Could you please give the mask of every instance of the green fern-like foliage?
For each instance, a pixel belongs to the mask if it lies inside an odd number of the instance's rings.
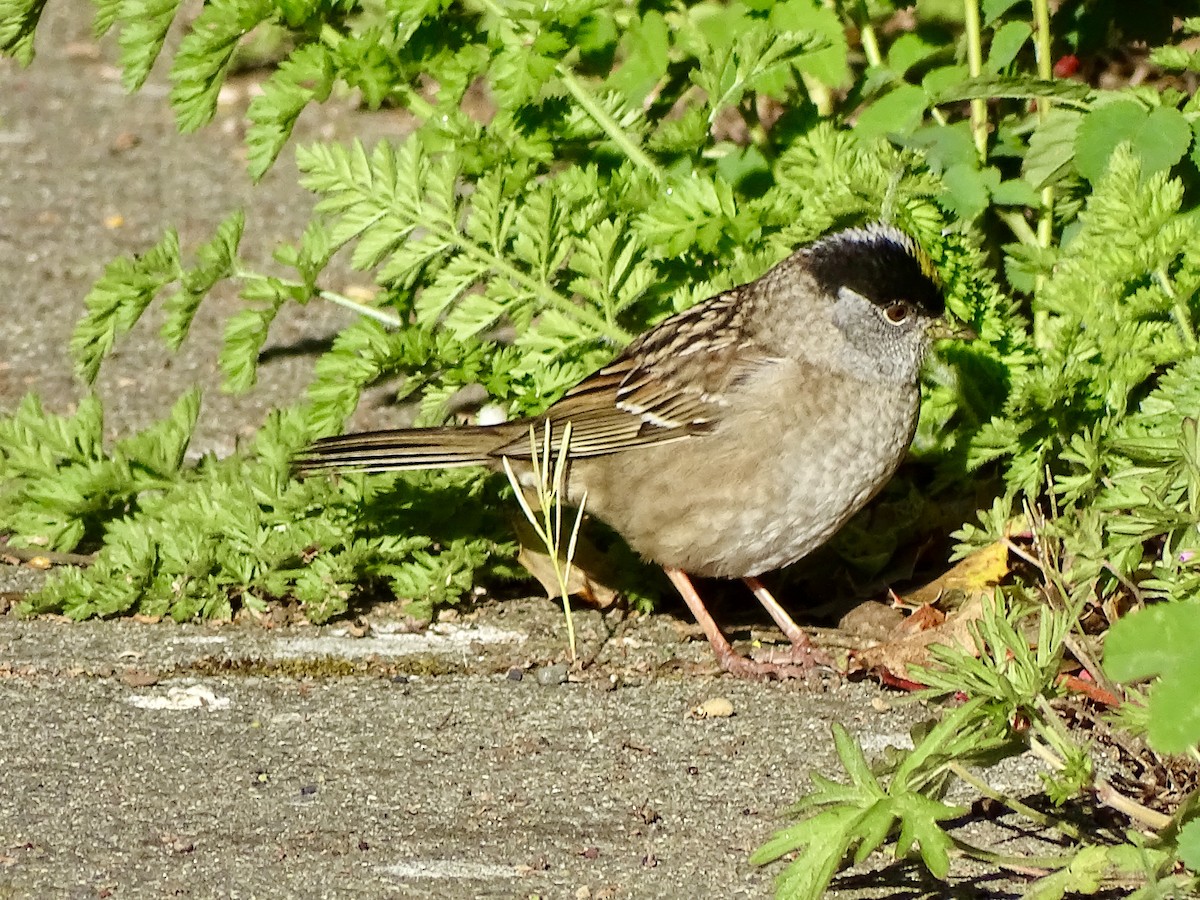
[[[1047,713],[1073,609],[1182,599],[1179,612],[1154,612],[1116,632],[1113,672],[1163,676],[1146,715],[1150,735],[1177,750],[1195,741],[1186,639],[1165,659],[1153,659],[1157,623],[1175,621],[1186,638],[1200,581],[1200,398],[1197,102],[1166,83],[1109,91],[1049,75],[1053,36],[1083,57],[1105,58],[1106,43],[1176,41],[1151,55],[1165,69],[1200,71],[1188,39],[1200,26],[1164,4],[1057,4],[1044,28],[1019,3],[980,4],[978,22],[903,25],[896,3],[832,4],[810,0],[698,0],[671,5],[623,0],[401,0],[210,0],[194,10],[179,0],[93,0],[96,36],[114,35],[125,88],[136,91],[163,64],[179,129],[194,132],[212,120],[221,88],[255,38],[272,41],[278,58],[248,110],[247,169],[256,180],[292,151],[313,204],[311,220],[262,270],[242,257],[243,215],[235,211],[197,248],[183,246],[174,230],[140,254],[112,261],[86,298],[70,347],[78,376],[89,385],[147,309],[161,304],[165,345],[181,347],[199,307],[218,284],[244,303],[227,321],[219,359],[227,390],[253,390],[260,352],[285,305],[332,302],[357,309],[291,407],[271,413],[256,438],[225,459],[187,456],[202,398],[189,390],[161,423],[117,441],[106,440],[101,399],[89,395],[71,417],[48,414],[32,396],[0,419],[0,529],[12,544],[97,553],[93,567],[57,571],[25,611],[226,618],[276,600],[297,603],[313,622],[345,614],[359,599],[400,597],[419,615],[461,596],[482,579],[512,574],[503,484],[471,471],[294,481],[288,459],[312,438],[341,431],[366,387],[394,377],[418,424],[442,423],[451,397],[472,386],[512,417],[537,413],[661,318],[763,272],[797,246],[833,229],[883,219],[912,233],[942,276],[950,309],[979,339],[940,347],[924,373],[924,400],[909,471],[837,545],[859,572],[877,575],[926,516],[980,518],[962,529],[963,549],[1010,534],[1013,517],[1032,509],[1060,553],[1044,577],[1067,610],[1043,616],[1031,651],[1024,610],[1045,604],[1037,577],[1004,588],[975,634],[979,658],[942,652],[926,683],[973,699],[874,768],[844,729],[834,735],[846,779],[824,779],[757,861],[798,853],[780,881],[780,897],[818,897],[840,868],[890,844],[943,879],[952,861],[945,790],[955,765],[1014,752],[1014,720],[1027,721],[1063,762],[1046,789],[1055,804],[1080,794],[1093,773],[1086,753],[1070,746]],[[1113,871],[1194,884],[1175,864],[1200,859],[1193,803],[1154,847],[1085,845],[1036,888],[1046,896],[1087,889]],[[390,141],[289,147],[294,126],[309,105],[353,94],[365,107],[403,109],[408,130]],[[29,64],[44,0],[0,0],[0,51]],[[369,304],[336,293],[327,270],[336,255],[378,288]]]
[[[1196,352],[1189,302],[1197,289],[1197,243],[1191,215],[1181,213],[1182,185],[1160,173],[1142,181],[1140,162],[1124,148],[1120,150],[1081,214],[1079,231],[1061,248],[1050,275],[1033,300],[1035,356],[1015,371],[1014,386],[1005,414],[980,435],[978,462],[994,452],[1012,454],[1008,477],[1013,487],[1035,495],[1049,465],[1060,459],[1065,442],[1089,429],[1105,433],[1134,410],[1138,394],[1161,369]]]
[[[97,563],[86,569],[62,569],[45,589],[22,607],[28,612],[60,611],[74,618],[134,613],[179,619],[228,618],[240,607],[263,611],[268,600],[297,599],[310,621],[321,622],[346,612],[353,597],[372,595],[411,598],[410,613],[427,616],[433,603],[451,601],[469,590],[485,571],[502,572],[514,549],[490,536],[503,532],[502,505],[488,486],[458,473],[433,473],[399,482],[393,479],[348,479],[337,485],[321,479],[299,482],[290,477],[290,452],[305,435],[298,412],[271,417],[249,450],[221,460],[207,455],[197,465],[184,467],[184,452],[200,406],[195,391],[180,400],[167,421],[107,449],[101,443],[98,403],[90,399],[72,419],[46,415],[31,398],[3,426],[2,445],[37,447],[36,454],[0,453],[0,514],[12,525],[15,538],[64,549],[100,547]],[[358,525],[363,509],[374,509],[375,528],[365,534]]]
[[[1165,372],[1192,353],[1196,273],[1182,183],[1170,170],[1188,148],[1177,139],[1180,110],[1152,91],[1093,106],[1081,87],[1032,79],[1019,69],[1032,37],[1025,26],[998,20],[983,74],[941,61],[914,33],[879,50],[881,64],[839,108],[836,91],[855,78],[843,23],[818,4],[694,4],[667,10],[602,0],[554,5],[301,3],[224,0],[204,5],[170,61],[171,104],[184,131],[204,125],[246,34],[258,27],[285,35],[283,55],[249,110],[249,167],[260,177],[283,150],[302,109],[351,88],[368,104],[407,107],[414,130],[399,142],[298,147],[303,183],[314,195],[313,219],[292,245],[279,247],[272,273],[259,272],[239,256],[244,218],[235,212],[199,248],[186,252],[173,231],[140,256],[113,261],[88,297],[71,345],[78,373],[93,382],[105,358],[153,303],[165,306],[164,342],[178,348],[203,297],[219,283],[236,283],[245,304],[228,322],[219,359],[229,390],[250,390],[274,318],[287,303],[354,302],[328,289],[324,270],[339,251],[381,289],[360,320],[338,336],[294,413],[290,447],[341,429],[365,388],[383,378],[403,375],[399,396],[415,399],[417,423],[438,423],[452,394],[476,384],[512,416],[537,412],[660,318],[765,270],[797,245],[838,226],[885,217],[916,235],[943,275],[952,312],[979,332],[978,342],[948,347],[928,368],[924,409],[914,449],[948,492],[985,469],[1002,473],[1009,511],[1042,494],[1049,473],[1055,494],[1084,510],[1099,497],[1126,422]],[[14,500],[11,530],[16,538],[68,547],[106,533],[106,515],[148,516],[147,482],[107,483],[104,469],[88,493],[95,505],[68,525],[31,501]],[[1047,186],[1058,187],[1060,219],[1073,222],[1060,246],[1031,241],[1016,217],[1006,271],[1013,285],[1035,288],[1024,306],[988,270],[980,238],[952,221],[1032,203]],[[178,2],[97,2],[96,33],[116,32],[126,87],[141,86],[181,13]],[[1001,118],[997,153],[984,165],[967,121],[947,121],[947,105],[976,97],[1042,99],[1059,104],[1032,126]],[[16,0],[1,8],[5,45],[24,59],[41,6]],[[25,469],[8,476],[6,497],[33,498],[32,484],[59,471]],[[1123,573],[1148,564],[1131,539],[1122,544]],[[481,117],[471,91],[486,88],[492,107]],[[1028,153],[1014,165],[1004,161],[1023,141]],[[117,451],[96,446],[95,460]],[[191,477],[181,466],[167,480]],[[838,121],[854,112],[855,129]]]
[[[1194,322],[1199,311],[1200,251],[1193,212],[1182,210],[1183,184],[1161,172],[1145,177],[1138,159],[1122,146],[1080,214],[1080,226],[1034,298],[1033,352],[1011,368],[1013,386],[1005,411],[982,427],[972,449],[974,462],[1003,458],[1011,496],[1037,499],[1048,485],[1060,514],[1050,527],[1065,543],[1072,584],[1081,598],[1098,589],[1102,597],[1139,583],[1147,596],[1169,598],[1193,597],[1198,587],[1192,550],[1196,542],[1194,428],[1199,366]]]
[[[365,388],[385,377],[403,376],[399,397],[412,398],[420,425],[444,420],[446,401],[463,386],[478,385],[512,416],[538,412],[654,322],[722,289],[757,276],[795,247],[837,226],[885,217],[914,232],[945,273],[953,310],[985,337],[932,369],[918,450],[961,479],[973,433],[1004,403],[1010,359],[1022,352],[1022,326],[1008,301],[981,273],[975,240],[951,229],[939,179],[920,156],[820,120],[817,104],[850,76],[845,30],[827,11],[797,3],[757,5],[700,3],[667,11],[608,0],[468,4],[264,3],[253,0],[221,0],[188,23],[170,64],[172,106],[183,131],[201,127],[214,115],[216,98],[248,31],[271,28],[286,36],[284,55],[249,109],[248,161],[255,178],[269,170],[305,107],[351,88],[369,105],[405,106],[413,117],[413,133],[394,143],[304,146],[295,150],[304,186],[315,196],[312,222],[292,245],[278,247],[273,271],[261,273],[239,256],[244,220],[235,212],[204,245],[188,252],[172,231],[145,254],[113,261],[91,292],[71,343],[78,373],[92,383],[107,356],[153,303],[165,307],[164,342],[178,348],[200,303],[215,285],[233,281],[246,305],[229,319],[219,360],[229,390],[253,389],[258,357],[278,313],[287,303],[338,302],[357,306],[364,316],[338,336],[317,373],[277,438],[294,450],[313,437],[340,431]],[[129,515],[85,528],[101,550],[94,572],[52,580],[37,608],[105,612],[162,604],[164,583],[188,586],[169,615],[228,614],[250,598],[296,596],[321,619],[345,606],[323,602],[308,575],[273,577],[291,564],[274,543],[252,540],[236,545],[259,561],[238,571],[233,554],[203,549],[221,530],[177,519],[224,483],[223,505],[264,529],[253,451],[172,475],[181,494],[128,491]],[[127,89],[141,86],[181,13],[178,2],[97,3],[96,33],[116,32]],[[461,569],[404,582],[404,597],[445,598],[481,569],[484,546],[502,546],[505,529],[498,527],[437,544]],[[308,568],[338,572],[335,595],[379,576],[379,560],[330,535],[309,541]],[[381,288],[369,307],[339,296],[324,283],[328,261],[339,252]],[[352,489],[349,481],[326,487],[329,511],[364,501],[358,491],[397,490],[451,476],[404,476]],[[17,518],[11,528],[17,540],[70,546],[78,528]],[[124,580],[117,600],[88,605],[79,585]],[[799,110],[768,129],[759,116],[772,103]],[[492,105],[485,120],[475,112],[472,87],[485,85]],[[261,485],[295,492],[277,472]],[[723,135],[736,122],[747,137]]]

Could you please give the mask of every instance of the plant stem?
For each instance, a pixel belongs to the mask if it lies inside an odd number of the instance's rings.
[[[1094,784],[1096,798],[1100,802],[1157,832],[1166,828],[1173,822],[1171,817],[1157,811],[1152,810],[1120,793],[1104,778],[1096,778]]]
[[[562,602],[567,631],[569,653],[572,664],[577,660],[577,641],[570,601],[569,579],[586,500],[586,492],[579,502],[575,521],[564,555],[563,546],[562,510],[567,502],[567,476],[571,423],[565,424],[557,455],[553,451],[552,426],[547,420],[543,425],[543,436],[540,448],[535,424],[529,427],[530,453],[529,465],[532,473],[532,486],[538,505],[536,513],[526,496],[526,484],[519,478],[507,456],[502,457],[502,464],[523,513],[549,556]]]
[[[570,603],[570,591],[568,585],[572,559],[583,509],[579,510],[569,543],[565,565],[560,556],[562,544],[562,511],[566,501],[566,480],[570,439],[572,426],[569,420],[564,426],[559,451],[554,460],[552,477],[549,483],[549,491],[543,502],[547,530],[553,537],[551,552],[553,565],[560,592],[567,631],[570,658],[573,664],[577,658],[576,635]],[[546,421],[545,427],[543,471],[548,473],[552,452],[550,423]]]
[[[401,94],[404,106],[415,115],[426,121],[433,119],[437,113],[436,107],[409,86],[401,84],[396,86],[397,91]]]
[[[997,216],[1005,223],[1021,243],[1033,246],[1040,245],[1040,239],[1022,215],[1015,211],[997,207],[995,211]]]
[[[833,93],[824,84],[814,77],[807,73],[801,72],[800,77],[810,100],[816,108],[819,115],[823,117],[831,117],[834,111]]]
[[[1048,6],[1048,0],[1033,0],[1034,24],[1034,44],[1038,75],[1045,80],[1050,80],[1052,76],[1050,24]],[[1052,242],[1055,195],[1053,186],[1047,185],[1041,191],[1042,206],[1038,229],[1039,244],[1046,249]],[[1052,102],[1049,97],[1040,97],[1037,101],[1037,108],[1039,124],[1045,124]]]
[[[869,64],[874,67],[882,66],[883,61],[875,29],[869,19],[865,16],[860,32],[860,38],[865,56]]]
[[[487,264],[501,274],[555,305],[569,318],[573,318],[588,326],[601,336],[622,345],[633,339],[629,333],[594,310],[575,302],[570,298],[559,293],[546,283],[529,275],[516,267],[507,259],[492,253],[456,230],[451,230],[448,236],[450,241],[456,243],[469,255]],[[434,225],[425,226],[432,232]]]
[[[1157,832],[1169,826],[1171,822],[1171,817],[1143,805],[1120,793],[1103,777],[1093,777],[1091,788],[1097,800],[1102,804],[1111,808]],[[1065,766],[1064,761],[1049,747],[1032,737],[1028,741],[1029,750],[1036,756],[1056,771],[1061,771]]]
[[[1020,873],[1037,875],[1063,868],[1070,864],[1075,858],[1075,853],[1061,856],[1037,857],[1029,857],[1000,854],[982,849],[957,838],[950,837],[956,848],[966,856]]]
[[[564,61],[560,60],[555,65],[555,72],[571,95],[596,123],[631,161],[650,172],[657,180],[662,180],[662,171],[642,149],[634,138],[617,123],[583,85]],[[529,29],[513,17],[495,0],[478,0],[481,6],[494,16],[524,30],[530,35]]]
[[[663,176],[662,171],[637,143],[608,113],[582,84],[565,64],[560,62],[556,66],[556,72],[566,88],[580,105],[609,137],[626,155],[633,162],[652,174],[656,179],[661,181]]]
[[[1168,274],[1164,267],[1159,267],[1155,272],[1155,278],[1161,289],[1173,303],[1172,314],[1185,345],[1190,349],[1195,349],[1197,341],[1193,328],[1190,313],[1184,300],[1180,298],[1172,285]]]
[[[320,298],[354,311],[365,317],[373,319],[389,327],[399,329],[404,324],[398,317],[387,312],[352,299],[336,292],[321,289],[317,294]]]
[[[950,762],[947,767],[951,772],[985,796],[1007,807],[1044,827],[1055,828],[1070,838],[1078,840],[1081,836],[1079,829],[1067,822],[1055,819],[1037,811],[1018,800],[1005,796],[977,777],[958,762]]]
[[[398,329],[404,324],[398,317],[386,311],[366,304],[339,293],[320,288],[316,293],[317,297],[353,311],[365,317],[373,319],[388,327]],[[243,281],[266,281],[265,277],[257,273],[245,271],[236,271],[233,276]],[[277,282],[287,287],[303,290],[308,290],[304,283],[293,280],[279,278]]]
[[[971,78],[978,78],[982,73],[982,48],[981,25],[978,4],[978,0],[964,0],[964,14],[966,33],[968,70]],[[971,129],[981,165],[986,162],[987,156],[988,123],[986,102],[982,97],[970,100],[971,120]]]

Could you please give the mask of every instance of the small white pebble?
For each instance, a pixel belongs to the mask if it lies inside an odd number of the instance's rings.
[[[706,700],[689,711],[689,716],[694,719],[699,720],[714,718],[727,718],[733,716],[735,712],[732,702],[728,698],[722,697],[714,697]]]

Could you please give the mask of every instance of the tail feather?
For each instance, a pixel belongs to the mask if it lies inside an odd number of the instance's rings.
[[[471,466],[492,466],[498,462],[498,452],[515,438],[511,423],[506,425],[393,430],[360,433],[320,439],[297,456],[294,462],[295,471],[301,475],[344,470],[356,470],[371,473]]]

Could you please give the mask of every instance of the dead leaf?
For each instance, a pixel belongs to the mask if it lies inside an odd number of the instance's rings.
[[[98,44],[91,41],[73,41],[67,43],[63,49],[64,54],[67,58],[72,60],[95,61],[101,59],[101,50]]]
[[[141,143],[141,139],[139,135],[133,132],[127,131],[122,131],[112,140],[109,146],[110,152],[115,154],[124,153],[135,148]]]
[[[939,624],[914,632],[906,631],[907,623],[899,629],[895,639],[852,653],[851,664],[853,668],[881,672],[905,680],[910,680],[909,667],[913,665],[929,665],[930,661],[928,649],[932,644],[940,644],[961,649],[973,653],[975,645],[969,631],[969,624],[981,617],[983,606],[982,597],[977,596],[950,614]]]
[[[838,623],[838,629],[856,638],[866,641],[885,641],[893,635],[894,631],[906,618],[900,610],[878,601],[864,601],[845,614]]]
[[[343,287],[341,293],[351,299],[365,303],[369,303],[374,301],[379,292],[379,288],[373,285],[367,284],[348,284]]]
[[[894,640],[902,636],[911,635],[930,630],[941,625],[945,622],[947,615],[928,603],[914,610],[912,614],[899,623],[890,638]]]
[[[606,609],[614,605],[620,594],[606,582],[606,574],[610,568],[607,560],[584,535],[580,535],[576,547],[576,551],[567,581],[568,595],[582,597],[586,602],[598,609]],[[562,596],[555,570],[553,559],[527,522],[518,520],[516,528],[520,549],[517,560],[542,586],[551,598]]]
[[[990,593],[989,588],[1001,582],[1009,574],[1007,543],[996,542],[965,557],[936,579],[913,591],[906,593],[903,599],[904,604],[914,606],[938,604],[942,608],[960,606],[984,592]]]

